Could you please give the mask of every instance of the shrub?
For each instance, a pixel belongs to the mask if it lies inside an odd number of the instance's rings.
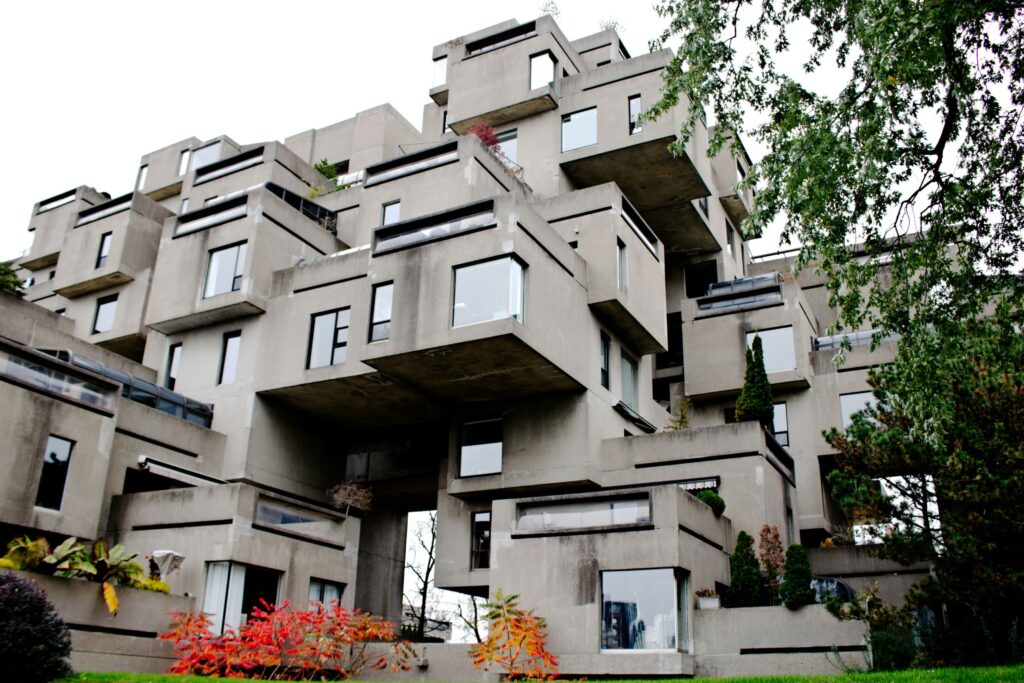
[[[54,608],[47,600],[45,592],[33,581],[11,574],[0,574],[0,632],[3,636],[0,640],[0,659],[3,663],[4,679],[24,683],[41,683],[72,674],[67,660],[71,649],[70,634],[65,624]]]
[[[492,148],[499,145],[499,140],[493,128],[487,124],[483,123],[477,123],[469,128],[468,133],[474,135],[479,138],[482,143],[487,147]]]
[[[50,546],[47,540],[42,537],[32,540],[26,535],[11,540],[7,545],[7,551],[3,558],[10,564],[12,569],[33,571],[40,568],[44,559],[50,552]]]
[[[505,595],[498,589],[493,600],[486,605],[488,628],[486,639],[472,646],[469,653],[475,667],[487,670],[491,664],[497,664],[504,669],[506,680],[552,680],[558,676],[557,658],[546,649],[546,623],[544,619],[534,614],[534,610],[524,610],[518,607],[518,595]]]
[[[784,562],[784,553],[777,525],[763,524],[760,533],[760,557],[761,565],[764,569],[769,595],[769,604],[775,604],[778,597],[778,593]]]
[[[408,661],[414,652],[405,641],[395,642],[388,654],[378,656],[367,652],[367,643],[394,640],[395,625],[357,610],[351,611],[339,605],[337,601],[308,610],[290,610],[288,601],[275,608],[261,600],[264,608],[255,607],[251,616],[237,633],[230,630],[218,635],[210,630],[211,622],[204,613],[176,613],[171,631],[159,637],[173,643],[178,659],[169,671],[173,674],[187,674],[217,677],[237,677],[300,681],[346,680],[358,675],[367,666],[380,669],[388,667],[395,671],[409,669]]]
[[[811,587],[812,575],[806,550],[801,544],[792,544],[786,551],[784,578],[779,590],[779,596],[785,606],[790,609],[796,609],[815,602],[815,590]]]
[[[170,588],[169,584],[162,580],[154,578],[141,577],[131,581],[129,584],[130,587],[138,589],[164,593],[170,593]]]
[[[323,158],[314,165],[314,169],[327,179],[332,180],[336,178],[338,174],[337,170],[334,165],[329,162],[326,158]]]
[[[721,517],[726,508],[726,504],[723,498],[715,492],[708,489],[697,491],[696,497],[711,508],[716,517]]]
[[[759,335],[755,335],[751,348],[746,350],[746,362],[744,383],[735,405],[735,416],[737,421],[757,420],[768,429],[772,429],[774,420],[774,408],[770,384],[766,372],[764,364],[762,343]]]
[[[730,563],[731,584],[726,595],[726,606],[731,607],[748,607],[762,605],[760,567],[753,548],[754,538],[744,531],[740,531],[737,536],[736,545]]]

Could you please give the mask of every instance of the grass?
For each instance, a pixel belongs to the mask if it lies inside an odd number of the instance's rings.
[[[717,683],[930,683],[1001,683],[1024,682],[1024,666],[1008,667],[922,669],[905,671],[823,676],[771,676],[742,678],[712,679]],[[59,681],[58,683],[211,683],[213,679],[205,677],[115,673],[83,673]],[[641,683],[638,681],[608,681],[602,683]],[[694,679],[679,679],[680,683]],[[400,673],[395,680],[403,680]],[[670,683],[662,679],[659,683]]]

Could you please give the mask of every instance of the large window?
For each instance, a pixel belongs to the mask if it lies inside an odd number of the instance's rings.
[[[240,348],[240,344],[241,330],[236,330],[224,334],[222,342],[222,348],[219,372],[218,375],[218,384],[228,384],[233,383],[236,377]]]
[[[210,252],[209,265],[204,293],[204,299],[240,289],[245,263],[246,245],[245,242]]]
[[[455,278],[452,326],[457,327],[510,317],[523,322],[523,292],[524,270],[521,264],[510,256],[480,263],[455,268]]]
[[[174,390],[178,375],[182,349],[182,343],[175,343],[169,346],[166,367],[164,385],[166,389]]]
[[[459,477],[465,477],[501,473],[502,462],[503,420],[499,418],[487,420],[467,422],[462,425],[460,433]]]
[[[642,132],[642,125],[640,117],[641,113],[641,95],[635,95],[628,98],[629,135],[633,135]]]
[[[100,244],[96,261],[95,268],[99,269],[105,267],[109,255],[112,239],[112,232],[108,232],[101,235],[100,240]]]
[[[550,52],[547,52],[531,56],[530,63],[530,91],[535,90],[552,84],[555,78],[556,64],[556,60]]]
[[[565,115],[562,118],[562,153],[597,143],[597,111],[596,107]]]
[[[786,402],[774,403],[773,430],[773,434],[777,442],[783,446],[789,446],[789,438],[787,406]]]
[[[350,308],[343,308],[324,313],[316,314],[312,316],[307,368],[317,368],[342,363],[346,360],[349,329]]]
[[[206,566],[206,581],[202,609],[211,619],[211,630],[218,634],[228,629],[236,630],[246,623],[254,607],[263,607],[260,603],[261,598],[271,605],[277,604],[279,587],[282,572],[264,568],[240,564],[235,562],[223,561],[219,562],[208,562]]]
[[[36,506],[57,510],[61,508],[63,495],[68,473],[70,460],[74,442],[60,437],[49,435],[43,457],[43,464],[35,502]]]
[[[372,295],[371,314],[371,322],[369,336],[369,342],[383,341],[390,338],[390,328],[392,317],[393,283],[383,283],[374,286]]]
[[[115,294],[97,299],[97,305],[92,332],[95,334],[99,333],[108,332],[113,329],[117,303],[118,295]]]
[[[621,360],[621,380],[622,392],[621,399],[623,403],[634,410],[637,410],[638,400],[638,362],[623,352]]]
[[[533,531],[626,525],[651,522],[650,501],[646,496],[626,499],[608,500],[585,500],[577,502],[558,502],[547,504],[532,504],[521,507],[518,514],[517,529],[521,531]]]
[[[399,222],[401,211],[401,202],[400,201],[393,201],[382,205],[382,215],[381,224],[384,226]]]
[[[779,328],[747,333],[746,338],[747,348],[752,346],[755,335],[760,336],[762,343],[765,369],[767,374],[794,369],[796,364],[793,330],[791,326]]]
[[[876,404],[877,400],[870,391],[865,391],[840,395],[840,403],[843,428],[848,429],[852,422],[852,418],[854,414]]]
[[[611,342],[609,337],[605,332],[600,332],[600,357],[601,361],[600,370],[600,376],[601,386],[605,388],[610,388],[610,360]]]
[[[666,568],[617,571],[605,571],[601,573],[602,612],[601,631],[601,649],[606,650],[677,650],[686,644],[685,580],[677,576],[675,570]]]
[[[346,584],[311,577],[309,586],[308,599],[311,609],[314,603],[318,603],[326,607],[330,608],[332,602],[339,601],[345,590]]]
[[[471,530],[471,548],[470,569],[489,569],[490,540],[491,530],[491,511],[472,513]]]

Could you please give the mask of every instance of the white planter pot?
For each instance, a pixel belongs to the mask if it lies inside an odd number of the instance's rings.
[[[714,596],[710,597],[697,597],[698,604],[698,608],[703,610],[712,609],[719,609],[721,605],[719,596]]]

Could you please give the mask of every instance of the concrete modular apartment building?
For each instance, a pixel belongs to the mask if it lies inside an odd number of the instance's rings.
[[[669,51],[631,57],[612,30],[570,41],[547,15],[529,23],[506,22],[434,47],[435,80],[419,131],[388,104],[278,142],[240,144],[228,137],[183,140],[142,156],[136,189],[115,199],[83,186],[35,204],[30,224],[35,243],[19,263],[31,279],[24,303],[5,296],[0,324],[6,453],[0,516],[5,531],[113,538],[140,552],[172,547],[188,558],[169,579],[173,593],[192,595],[220,629],[240,625],[255,600],[333,600],[400,620],[407,514],[419,510],[438,510],[437,586],[484,597],[500,587],[545,614],[565,674],[710,675],[759,670],[828,671],[820,649],[838,642],[859,650],[860,632],[813,610],[727,620],[745,610],[695,611],[694,591],[729,584],[729,555],[737,530],[777,524],[784,540],[816,547],[840,521],[822,482],[832,460],[820,431],[842,423],[867,401],[866,368],[892,358],[892,346],[856,346],[838,372],[831,363],[839,341],[822,336],[834,318],[819,280],[791,277],[786,258],[754,263],[738,229],[755,197],[736,188],[751,160],[727,149],[708,159],[708,131],[699,124],[682,157],[668,154],[688,109],[685,101],[656,123],[637,116],[657,100]],[[745,346],[759,332],[777,404],[774,433],[730,418],[742,382]],[[366,483],[376,495],[372,512],[347,516],[327,505],[326,489],[342,480]],[[868,580],[880,571],[869,560],[845,564],[832,555],[828,574]],[[671,404],[685,394],[693,404],[687,431],[666,431]],[[720,492],[729,507],[720,519],[691,494],[706,487]],[[468,130],[486,122],[499,134],[500,150],[488,149]],[[313,168],[325,158],[340,175],[332,182]]]

